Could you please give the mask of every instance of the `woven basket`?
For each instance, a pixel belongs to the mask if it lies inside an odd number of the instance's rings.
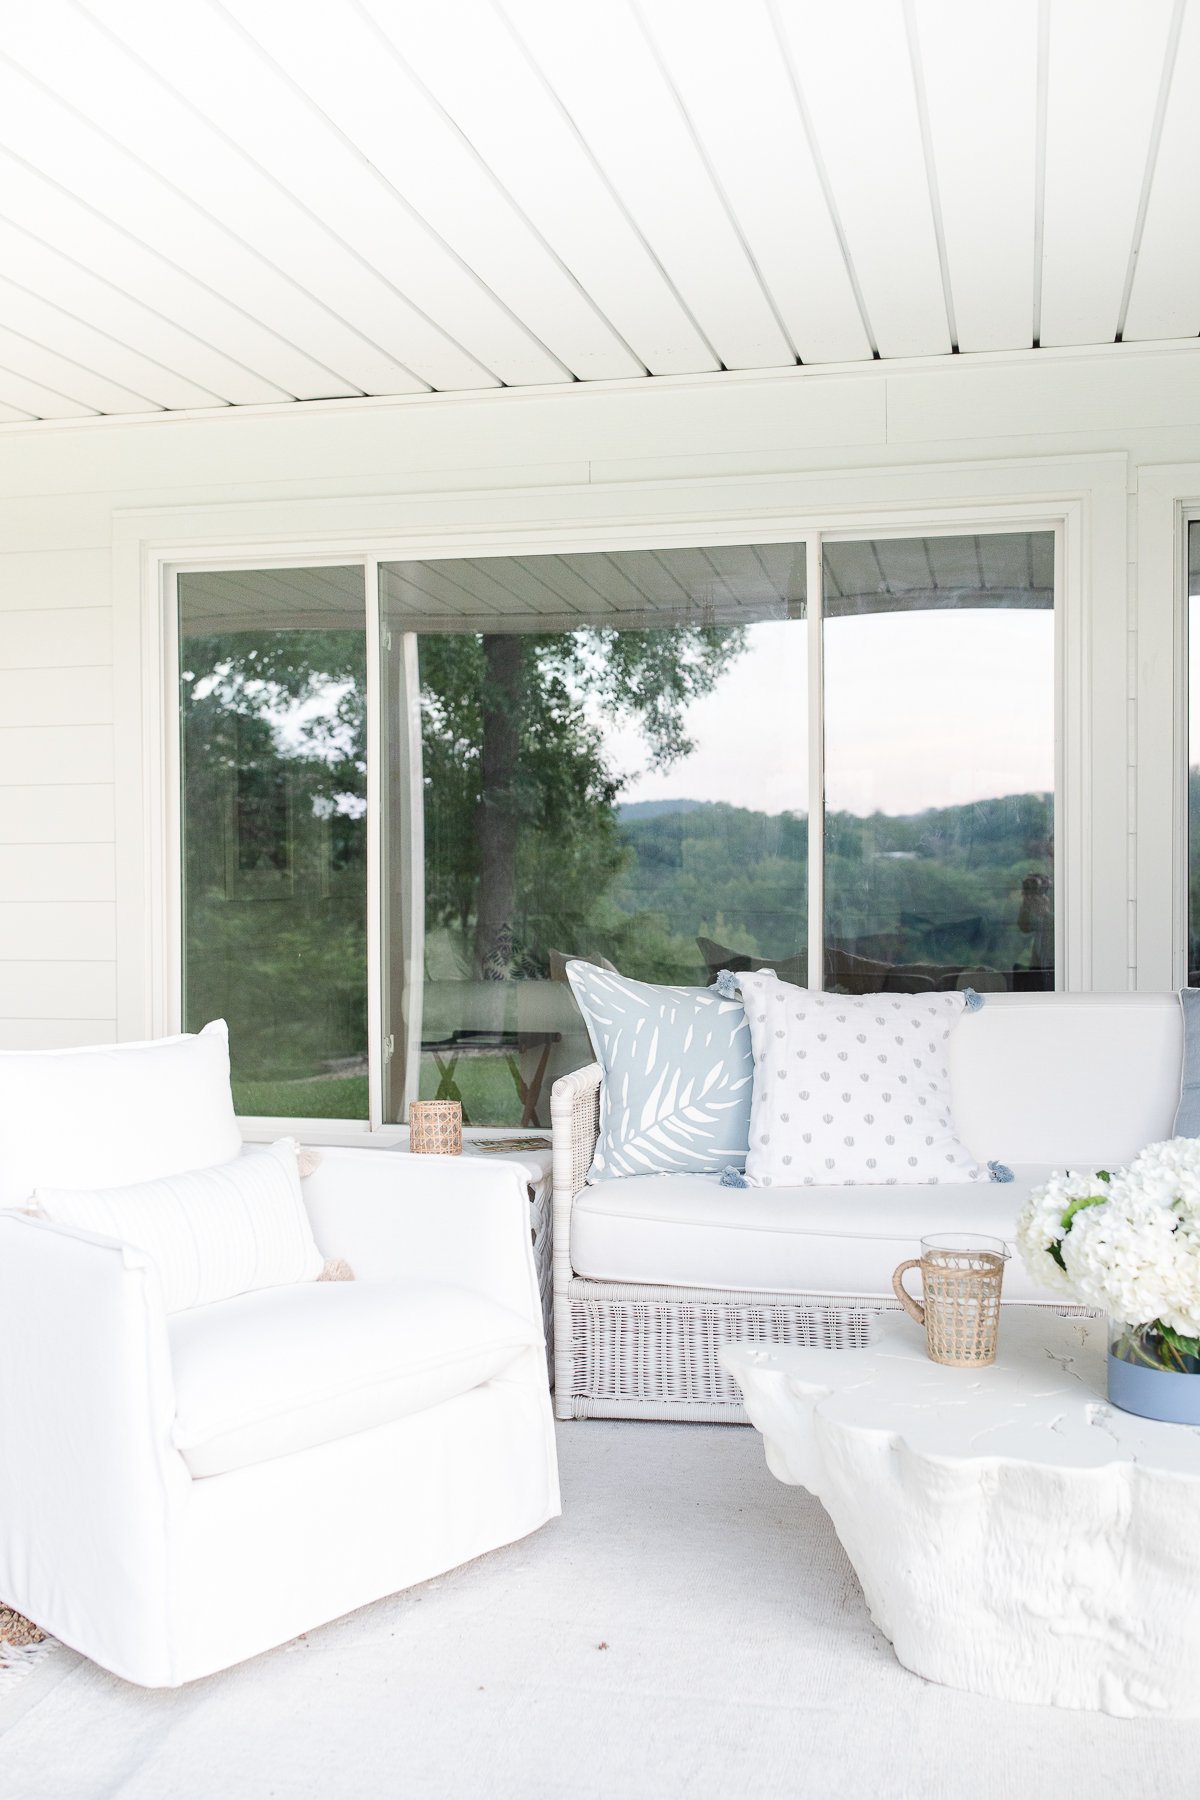
[[[925,1330],[927,1353],[934,1362],[955,1367],[979,1367],[991,1364],[996,1358],[1005,1255],[982,1248],[927,1244],[921,1257],[901,1264],[893,1275],[893,1287],[903,1306]],[[916,1302],[903,1286],[903,1275],[913,1267],[921,1271],[924,1304]]]
[[[418,1154],[461,1155],[462,1150],[462,1107],[460,1102],[447,1100],[411,1101],[409,1109],[409,1151]]]

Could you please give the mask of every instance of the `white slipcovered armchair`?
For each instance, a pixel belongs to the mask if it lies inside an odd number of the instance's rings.
[[[155,1269],[145,1254],[111,1239],[12,1210],[0,1212],[0,1308],[6,1347],[0,1361],[0,1599],[115,1673],[146,1686],[175,1686],[243,1659],[325,1621],[526,1535],[560,1510],[540,1303],[531,1250],[527,1190],[514,1167],[331,1148],[302,1187],[319,1250],[350,1262],[357,1280],[267,1288],[167,1315]]]

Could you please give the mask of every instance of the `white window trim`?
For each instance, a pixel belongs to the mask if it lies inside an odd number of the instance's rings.
[[[180,1029],[181,970],[177,699],[173,610],[174,576],[186,569],[309,566],[390,561],[731,543],[804,541],[818,557],[821,540],[1050,529],[1055,533],[1058,625],[1056,867],[1060,985],[1075,991],[1093,986],[1094,913],[1092,706],[1094,616],[1084,606],[1086,573],[1113,552],[1096,527],[1125,493],[1124,456],[777,476],[758,476],[395,497],[249,503],[241,506],[138,510],[114,514],[114,587],[117,603],[118,769],[133,778],[118,832],[118,1037],[155,1035]],[[372,1113],[370,1124],[344,1131],[350,1139],[371,1133],[381,1119],[382,982],[375,967],[371,991]],[[368,796],[370,937],[377,957],[381,818],[377,787]],[[368,633],[378,676],[377,581],[368,581]],[[283,1129],[345,1130],[346,1122],[290,1120]],[[424,515],[420,525],[397,531],[397,517]],[[374,1129],[376,1142],[394,1138],[397,1127]]]
[[[1136,854],[1134,930],[1138,987],[1152,991],[1183,987],[1187,980],[1188,906],[1188,718],[1187,529],[1190,520],[1200,516],[1200,463],[1150,465],[1140,470],[1137,493],[1138,580],[1136,614],[1137,669],[1136,694]]]

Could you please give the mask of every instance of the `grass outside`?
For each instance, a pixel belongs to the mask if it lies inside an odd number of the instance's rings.
[[[236,1111],[240,1116],[326,1118],[365,1121],[368,1117],[368,1082],[365,1074],[334,1078],[254,1080],[234,1078],[232,1084]]]
[[[475,1125],[517,1125],[521,1123],[522,1106],[511,1071],[503,1054],[459,1057],[453,1072],[453,1087],[445,1097],[461,1097],[468,1120]],[[419,1096],[423,1099],[437,1097],[440,1076],[432,1057],[424,1056],[421,1065]]]
[[[260,1080],[235,1077],[232,1083],[236,1113],[246,1117],[316,1118],[364,1121],[368,1118],[368,1083],[365,1074],[347,1076]],[[522,1108],[508,1062],[502,1055],[459,1057],[452,1077],[471,1123],[479,1125],[520,1125]],[[432,1057],[422,1057],[419,1094],[421,1098],[436,1098],[441,1077]]]

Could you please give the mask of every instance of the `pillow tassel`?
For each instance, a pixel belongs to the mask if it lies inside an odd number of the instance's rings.
[[[968,987],[962,990],[966,1011],[975,1013],[985,1005],[984,997],[973,988]]]
[[[740,979],[736,973],[727,969],[722,969],[718,974],[714,986],[719,996],[725,999],[733,1000],[742,998]]]
[[[326,1260],[320,1273],[316,1279],[321,1282],[352,1281],[356,1279],[353,1269],[345,1259],[336,1258]]]
[[[737,1188],[741,1189],[748,1188],[750,1184],[742,1173],[733,1165],[727,1165],[721,1173],[719,1185],[726,1188]]]
[[[1010,1167],[998,1161],[988,1161],[987,1166],[990,1178],[993,1182],[1004,1183],[1012,1183],[1015,1179],[1014,1172]]]

